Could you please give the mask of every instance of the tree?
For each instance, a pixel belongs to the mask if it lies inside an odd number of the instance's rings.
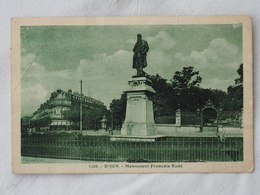
[[[111,125],[113,129],[117,129],[121,128],[123,122],[125,118],[126,108],[126,94],[122,94],[121,98],[119,99],[113,99],[111,103],[110,103],[111,121],[112,124]]]
[[[77,107],[73,107],[69,110],[67,110],[64,112],[63,113],[64,118],[70,121],[71,122],[79,122],[80,118],[80,109]]]
[[[243,64],[240,64],[239,69],[238,67],[237,73],[239,74],[239,78],[235,79],[235,83],[238,84],[239,83],[243,83]]]
[[[199,75],[199,71],[194,71],[194,67],[190,66],[191,67],[183,67],[182,71],[176,71],[174,75],[172,80],[171,80],[173,88],[176,89],[186,89],[192,87],[199,87],[200,83],[201,83],[202,79]]]
[[[41,118],[35,119],[34,119],[30,121],[30,127],[34,127],[38,130],[42,127],[47,127],[49,128],[52,122],[52,120],[50,116],[48,115],[45,116]]]
[[[243,107],[243,64],[241,64],[238,69],[237,72],[239,76],[239,78],[235,79],[235,85],[230,85],[227,90],[228,90],[228,95],[224,103],[224,106],[225,110],[234,111],[241,111],[241,110]]]
[[[29,116],[25,116],[21,118],[21,129],[22,133],[23,133],[27,132],[28,128],[30,128],[30,123],[31,117]]]
[[[108,119],[109,117],[109,112],[106,108],[105,106],[96,106],[94,103],[94,106],[92,108],[84,106],[83,105],[82,114],[82,119],[83,129],[89,129],[96,130],[100,128],[100,124],[99,122],[102,118],[105,115]],[[64,119],[65,119],[73,123],[72,128],[75,129],[79,129],[80,123],[80,109],[79,105],[73,105],[70,110],[68,110],[63,113]]]
[[[190,66],[191,67],[185,67],[180,71],[176,71],[172,79],[171,80],[171,85],[175,92],[177,96],[175,103],[176,104],[177,104],[180,109],[184,111],[195,111],[198,107],[199,101],[200,103],[199,97],[200,99],[201,88],[199,88],[202,79],[199,75],[199,71],[194,71],[194,67]]]
[[[170,83],[168,83],[166,79],[162,78],[159,74],[154,75],[150,75],[146,76],[152,81],[152,85],[153,89],[157,92],[152,96],[154,111],[154,116],[157,117],[165,115],[173,115],[175,111],[176,108],[177,110],[177,105],[174,103],[177,97],[175,92]]]
[[[94,105],[94,109],[93,107],[92,109],[88,108],[83,109],[83,123],[87,128],[88,129],[92,129],[97,130],[101,128],[101,124],[100,122],[105,115],[108,120],[109,118],[110,113],[109,112],[105,106],[99,107]]]

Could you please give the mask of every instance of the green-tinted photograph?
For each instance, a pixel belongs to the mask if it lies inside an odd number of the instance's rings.
[[[68,26],[62,25],[20,26],[20,32],[21,112],[21,160],[22,164],[55,163],[123,162],[138,167],[137,163],[234,162],[240,162],[244,161],[243,145],[243,24],[177,24],[175,25],[93,25]]]

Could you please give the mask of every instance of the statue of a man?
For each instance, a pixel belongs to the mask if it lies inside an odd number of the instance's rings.
[[[141,34],[137,34],[137,41],[133,49],[134,54],[133,57],[133,68],[136,69],[137,69],[137,76],[144,76],[144,74],[143,67],[144,69],[147,65],[147,62],[146,57],[148,50],[149,52],[149,47],[147,41],[143,40],[142,41],[142,36]]]

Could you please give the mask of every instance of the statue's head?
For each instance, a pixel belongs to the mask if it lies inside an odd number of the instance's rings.
[[[139,33],[138,35],[137,33],[137,38],[140,39],[142,39],[142,35]]]

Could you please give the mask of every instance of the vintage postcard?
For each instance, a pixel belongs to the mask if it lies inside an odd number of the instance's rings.
[[[190,172],[252,172],[254,168],[253,157],[253,95],[252,62],[252,25],[250,16],[185,16],[145,17],[81,17],[51,18],[12,18],[11,62],[12,74],[12,158],[13,172],[20,174],[53,173],[127,173]]]

